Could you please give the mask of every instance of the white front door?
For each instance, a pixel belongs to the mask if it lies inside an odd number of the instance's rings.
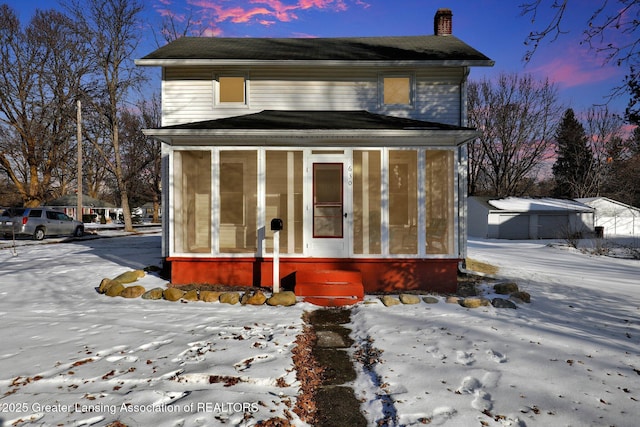
[[[309,242],[308,251],[310,256],[317,257],[343,258],[349,256],[349,245],[351,233],[351,194],[352,168],[350,159],[344,154],[315,154],[310,156],[307,169],[307,181],[311,196],[307,202],[307,210],[306,222]]]

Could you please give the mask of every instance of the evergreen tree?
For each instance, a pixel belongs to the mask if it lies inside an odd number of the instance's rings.
[[[620,143],[610,155],[609,159],[610,165],[610,173],[603,192],[603,195],[633,206],[640,206],[640,186],[637,185],[640,180],[640,127],[636,127],[633,133],[628,140]]]
[[[628,122],[631,124],[640,126],[640,76],[637,68],[631,67],[629,75],[626,76],[627,89],[630,95],[630,99],[627,107],[625,111],[625,116]]]
[[[556,135],[557,148],[556,150],[557,158],[552,170],[556,182],[554,193],[555,197],[571,198],[591,196],[592,173],[593,155],[583,126],[576,118],[572,109],[567,109],[557,130]]]

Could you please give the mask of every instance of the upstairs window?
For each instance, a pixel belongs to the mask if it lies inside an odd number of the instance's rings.
[[[414,91],[414,79],[409,75],[386,75],[380,77],[380,89],[381,97],[380,102],[383,107],[396,106],[409,107],[413,105]]]
[[[227,107],[242,106],[247,105],[247,78],[243,75],[218,75],[215,83],[217,87],[216,94],[216,104]]]

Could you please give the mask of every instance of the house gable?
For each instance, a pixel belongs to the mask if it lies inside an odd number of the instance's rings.
[[[328,38],[223,38],[183,37],[135,61],[138,65],[163,67],[163,125],[167,126],[195,121],[211,120],[266,110],[365,110],[375,113],[462,126],[467,122],[464,97],[466,80],[470,66],[493,66],[492,60],[454,36],[429,35],[425,36]],[[222,79],[243,79],[244,96],[233,102],[221,102]]]

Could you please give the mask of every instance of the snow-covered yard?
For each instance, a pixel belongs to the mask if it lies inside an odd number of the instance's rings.
[[[14,253],[9,241],[0,240],[0,426],[21,425],[104,426],[117,422],[127,426],[255,425],[259,421],[291,414],[295,425],[305,425],[290,411],[299,389],[290,353],[303,326],[302,313],[317,307],[302,302],[292,307],[245,306],[197,302],[186,303],[105,297],[94,290],[102,278],[160,263],[159,233],[123,237],[37,245],[20,242]],[[532,296],[532,303],[519,305],[517,310],[489,308],[468,309],[446,302],[385,307],[372,295],[353,309],[351,327],[359,379],[352,383],[370,425],[531,426],[635,426],[640,415],[640,261],[598,257],[540,242],[471,240],[470,257],[500,266],[500,276],[513,280]],[[136,283],[151,289],[166,282],[149,274]]]
[[[465,309],[451,304],[400,306],[384,309],[378,306],[362,305],[354,309],[354,334],[359,338],[372,337],[374,347],[382,350],[379,363],[374,366],[375,376],[362,374],[356,387],[369,403],[364,405],[371,421],[383,418],[397,419],[397,425],[417,425],[421,423],[458,426],[486,425],[557,426],[636,426],[640,412],[640,262],[584,255],[578,251],[549,246],[544,242],[530,241],[470,240],[470,257],[499,266],[501,275],[516,281],[520,287],[532,295],[532,303],[521,305],[515,310],[492,308]],[[381,386],[376,391],[373,382]]]

